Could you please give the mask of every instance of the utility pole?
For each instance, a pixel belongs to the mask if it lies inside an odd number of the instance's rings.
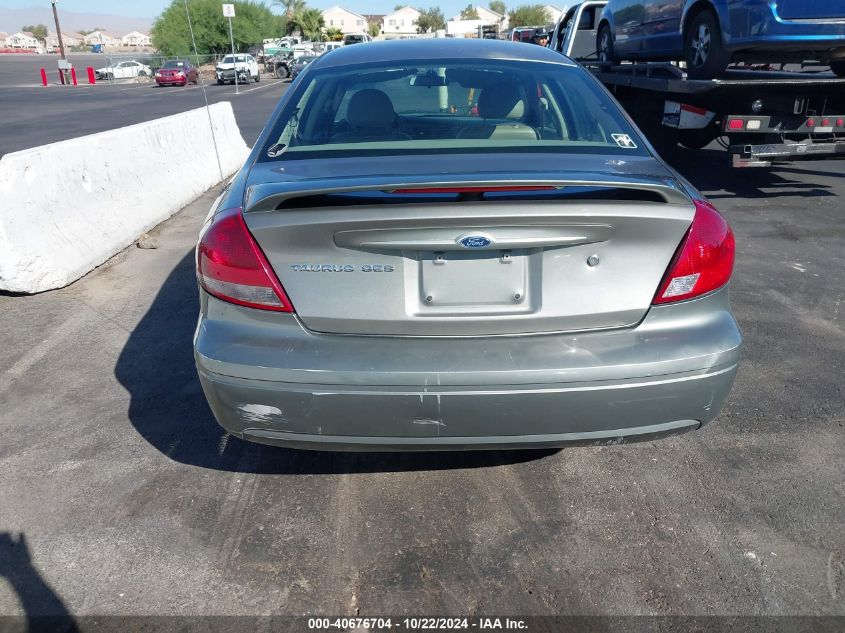
[[[66,56],[57,11],[56,5],[58,0],[52,0],[52,8],[55,24],[58,42],[60,50],[60,57],[62,60],[66,60]]]

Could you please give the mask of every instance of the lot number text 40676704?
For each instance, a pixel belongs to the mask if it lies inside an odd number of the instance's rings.
[[[528,626],[524,620],[508,618],[484,617],[467,618],[423,617],[383,618],[349,617],[341,618],[308,618],[308,630],[331,630],[352,631],[362,629],[371,631],[395,629],[402,629],[412,631],[477,630],[527,630]]]

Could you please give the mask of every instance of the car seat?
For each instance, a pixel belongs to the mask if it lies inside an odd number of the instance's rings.
[[[479,97],[477,104],[478,114],[485,122],[481,125],[467,126],[458,131],[457,138],[485,138],[501,140],[535,140],[539,138],[537,131],[532,127],[523,123],[526,108],[524,100],[518,87],[512,84],[505,84],[485,88]]]
[[[346,118],[349,129],[333,135],[331,139],[331,143],[349,143],[400,140],[411,140],[410,136],[397,130],[397,117],[392,103],[388,96],[380,90],[374,89],[362,89],[353,94],[348,104]]]

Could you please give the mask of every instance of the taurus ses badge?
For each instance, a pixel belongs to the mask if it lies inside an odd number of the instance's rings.
[[[471,234],[469,235],[464,235],[457,238],[457,243],[464,248],[471,249],[484,248],[493,244],[494,240],[491,236],[484,234]]]

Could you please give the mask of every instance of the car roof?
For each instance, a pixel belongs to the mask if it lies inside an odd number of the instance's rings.
[[[496,40],[460,38],[420,38],[367,43],[362,45],[344,46],[335,50],[332,54],[313,63],[314,69],[322,67],[411,60],[432,62],[459,59],[466,61],[474,59],[482,60],[530,61],[558,64],[564,66],[575,66],[574,62],[557,52],[537,45]]]

